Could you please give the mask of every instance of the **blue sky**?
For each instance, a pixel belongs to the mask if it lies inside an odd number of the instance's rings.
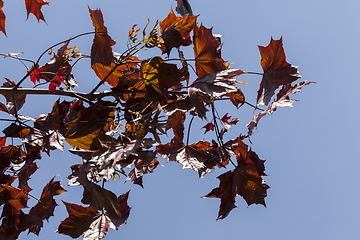
[[[248,71],[261,72],[259,46],[268,46],[271,37],[278,39],[282,36],[288,62],[299,67],[302,80],[317,81],[291,97],[301,101],[294,103],[294,108],[280,108],[273,115],[262,118],[253,136],[251,148],[266,162],[267,184],[271,186],[266,199],[267,208],[260,205],[248,206],[241,197],[237,197],[236,207],[225,220],[216,221],[220,199],[200,199],[220,183],[216,177],[225,171],[217,169],[200,180],[197,173],[187,169],[183,170],[181,164],[161,162],[164,166],[144,177],[144,189],[128,182],[124,184],[124,179],[107,183],[106,187],[118,195],[131,189],[128,203],[132,208],[128,222],[117,231],[111,230],[105,239],[155,239],[159,240],[202,239],[258,239],[263,238],[281,240],[325,239],[329,240],[348,239],[359,239],[360,218],[358,172],[360,165],[358,152],[360,129],[357,123],[360,116],[358,97],[360,86],[358,63],[360,36],[359,2],[347,0],[341,1],[241,0],[209,1],[190,1],[194,14],[200,14],[198,21],[207,27],[213,27],[213,32],[224,35],[222,55],[233,67]],[[94,31],[87,8],[101,8],[110,36],[118,43],[112,48],[119,53],[125,50],[128,30],[136,23],[143,27],[148,17],[152,24],[165,18],[176,2],[168,0],[133,1],[72,1],[68,0],[50,1],[50,7],[44,6],[43,11],[47,24],[37,21],[32,14],[27,21],[24,1],[5,1],[6,27],[8,38],[0,35],[0,53],[25,52],[23,57],[35,59],[49,46],[83,32]],[[34,188],[32,195],[40,196],[43,187],[55,174],[68,192],[56,198],[59,205],[49,223],[45,223],[39,237],[22,233],[19,239],[69,239],[69,237],[53,233],[61,221],[68,216],[61,200],[80,204],[82,188],[67,186],[67,177],[70,173],[70,165],[81,163],[81,159],[69,153],[67,144],[65,152],[53,151],[50,158],[44,156],[37,164],[41,167],[33,176],[29,186]],[[27,96],[27,102],[20,113],[34,117],[50,111],[53,103],[58,97]],[[241,120],[227,137],[237,137],[241,132],[245,133],[247,124],[253,116],[253,109],[245,106],[237,110],[234,106],[219,106],[220,115],[227,112]],[[90,61],[82,60],[73,71],[75,78],[79,83],[79,91],[89,91],[99,80],[90,68]],[[25,73],[23,66],[14,59],[0,59],[0,77],[6,77],[17,82]],[[254,104],[261,77],[254,75],[242,75],[236,79],[250,83],[241,87],[248,101]],[[195,142],[205,137],[211,140],[212,133],[203,134],[203,130],[195,131],[207,123],[196,119],[190,141]],[[72,42],[85,54],[89,54],[93,36],[87,36]],[[162,52],[154,50],[138,54],[140,59]],[[185,56],[191,56],[192,48],[185,51]],[[24,86],[33,87],[28,79]],[[9,124],[1,122],[1,129]],[[34,200],[29,200],[29,206],[34,205]],[[41,65],[49,60],[45,56]],[[0,118],[8,117],[1,113]]]

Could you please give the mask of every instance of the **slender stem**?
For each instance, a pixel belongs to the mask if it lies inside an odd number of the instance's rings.
[[[187,141],[186,145],[190,144],[189,143],[189,139],[191,126],[194,118],[196,117],[194,116],[192,116],[192,120],[191,118],[188,129],[187,137]]]
[[[216,121],[215,110],[214,103],[211,103],[212,112],[214,121],[216,135],[221,147],[226,155],[228,159],[232,164],[235,168],[237,167],[233,161],[232,162],[231,158],[226,150],[224,146],[224,144],[221,138],[220,137],[220,131]]]
[[[253,107],[258,110],[265,111],[265,109],[260,108],[256,106],[255,106],[252,104],[246,101],[245,102],[246,104],[252,107]]]
[[[124,63],[116,63],[115,65],[110,71],[97,85],[89,94],[91,95],[91,94],[95,93],[95,92],[107,79],[116,69],[119,66],[123,64]]]
[[[84,33],[74,36],[76,37],[72,37],[67,40],[62,41],[48,48],[42,53],[34,64],[34,65],[31,70],[27,72],[27,73],[16,85],[13,89],[15,90],[19,88],[19,87],[26,78],[31,75],[32,72],[39,67],[39,62],[43,55],[48,52],[51,48],[55,47],[63,43],[65,43],[69,41],[73,40],[77,38],[86,35],[93,34],[96,32],[86,32],[88,33]]]
[[[34,65],[35,63],[35,61],[31,60],[32,59],[20,58],[16,56],[12,56],[8,54],[4,54],[0,53],[0,56],[4,56],[4,58],[8,58],[6,57],[17,59],[21,61],[25,61],[32,62]]]
[[[260,75],[264,75],[264,73],[252,72],[246,72],[245,70],[244,74],[253,74]]]

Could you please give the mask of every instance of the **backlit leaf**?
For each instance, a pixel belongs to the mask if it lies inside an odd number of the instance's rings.
[[[28,18],[30,13],[34,14],[38,21],[43,20],[45,23],[45,20],[42,12],[41,9],[43,5],[49,5],[49,2],[46,2],[42,0],[25,0],[25,2],[27,13],[27,18]]]
[[[209,29],[201,25],[200,27],[195,26],[194,31],[194,46],[195,62],[196,72],[198,77],[202,77],[208,74],[221,71],[226,69],[225,63],[221,56],[220,52],[217,50],[220,44],[212,34],[212,29]]]
[[[229,171],[217,177],[220,181],[219,187],[215,188],[203,198],[210,198],[215,197],[221,199],[220,210],[219,208],[218,219],[222,219],[226,217],[235,206],[235,199],[237,195],[241,195],[244,198],[248,205],[255,204],[261,204],[265,206],[265,198],[267,195],[267,190],[269,187],[262,178],[261,176],[265,175],[264,170],[264,161],[259,159],[255,153],[250,150],[244,154],[237,154],[238,166],[233,171]]]
[[[93,25],[95,28],[95,35],[92,46],[91,51],[91,64],[92,66],[97,63],[101,63],[104,66],[110,66],[113,60],[112,46],[117,43],[108,35],[107,29],[104,24],[103,16],[101,10],[97,9],[98,10],[92,10],[89,8],[90,15]]]
[[[261,55],[261,65],[263,69],[264,73],[258,92],[257,99],[257,105],[268,105],[276,89],[281,85],[285,85],[290,84],[294,81],[301,77],[296,67],[286,62],[286,57],[284,51],[281,37],[279,40],[273,40],[272,37],[268,46],[266,47],[259,46],[259,50]]]
[[[156,153],[160,156],[164,158],[168,161],[173,161],[178,162],[183,165],[183,168],[189,168],[199,173],[199,177],[204,177],[207,173],[212,172],[215,166],[221,166],[220,159],[217,153],[210,143],[201,141],[195,144],[187,145],[181,143],[175,138],[169,143],[162,145],[156,147]]]

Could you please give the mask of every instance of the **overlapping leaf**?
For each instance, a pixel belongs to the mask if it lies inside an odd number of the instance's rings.
[[[188,90],[189,96],[191,100],[194,104],[197,113],[201,118],[205,117],[206,112],[207,110],[204,105],[204,101],[207,99],[207,95],[213,97],[213,98],[217,97],[221,97],[227,94],[234,92],[238,92],[239,89],[237,88],[236,83],[234,76],[240,75],[244,73],[242,70],[236,69],[231,69],[229,70],[225,70],[218,72],[213,72],[204,76],[199,78],[191,84]]]
[[[221,56],[220,52],[219,52],[218,48],[220,44],[212,34],[212,29],[208,29],[202,25],[199,27],[195,26],[194,31],[194,46],[195,62],[196,72],[198,77],[202,77],[208,74],[221,71],[226,69],[225,63]]]
[[[6,99],[6,108],[8,113],[13,114],[20,110],[25,103],[26,94],[2,94]],[[12,88],[17,85],[16,84],[16,83],[6,78],[5,77],[6,82],[2,84],[2,86],[0,87],[7,88]],[[5,111],[3,106],[1,110]]]
[[[183,141],[184,134],[184,130],[185,114],[181,111],[176,111],[168,117],[168,124],[167,131],[170,127],[172,129],[175,137],[181,142]]]
[[[41,9],[43,5],[49,5],[49,2],[46,2],[42,0],[25,0],[25,2],[27,13],[27,18],[28,18],[30,13],[34,14],[38,21],[43,20],[45,23],[45,20],[42,12]]]
[[[267,114],[271,114],[272,113],[279,107],[283,107],[287,106],[292,107],[292,104],[297,100],[293,100],[289,98],[289,94],[293,93],[300,92],[303,86],[309,85],[311,83],[316,83],[311,81],[308,82],[304,81],[292,86],[290,84],[286,85],[285,84],[279,92],[278,92],[277,96],[270,105],[269,105],[267,110],[262,111],[254,116],[251,120],[247,125],[248,129],[248,134],[249,136],[253,134],[254,127],[255,128],[256,128],[258,123],[261,118]]]
[[[91,65],[98,63],[102,64],[104,66],[110,66],[113,60],[112,46],[116,44],[116,43],[108,34],[107,28],[105,27],[103,17],[101,10],[97,9],[98,10],[92,10],[89,8],[90,17],[95,28],[95,35],[92,46],[91,51]]]
[[[183,168],[189,168],[199,173],[199,177],[204,177],[207,173],[212,172],[215,166],[222,166],[219,156],[213,147],[209,142],[205,142],[201,141],[197,143],[189,145],[186,145],[180,142],[175,138],[171,142],[164,145],[156,146],[156,153],[160,156],[164,158],[168,161],[173,161],[178,162],[183,165]]]
[[[131,162],[127,161],[130,156],[141,157],[142,151],[143,148],[147,149],[153,146],[155,142],[149,139],[144,139],[142,140],[133,140],[128,143],[124,144],[108,144],[102,143],[102,149],[95,151],[91,150],[75,149],[71,149],[70,152],[74,154],[78,155],[82,157],[84,163],[82,167],[82,171],[85,172],[88,180],[94,182],[98,182],[102,179],[109,180],[114,172],[115,171],[114,167],[123,168],[128,166],[132,164],[135,160],[133,157]]]
[[[66,191],[63,188],[60,184],[60,181],[54,181],[54,176],[44,188],[41,195],[40,200],[35,206],[30,209],[29,214],[36,216],[40,219],[39,220],[36,224],[32,225],[29,229],[29,232],[31,232],[37,235],[39,235],[39,233],[43,225],[43,220],[48,220],[53,215],[55,207],[59,205],[54,201],[54,196],[59,195]]]
[[[261,55],[261,65],[264,72],[260,87],[258,91],[257,100],[257,105],[268,105],[277,88],[281,85],[285,85],[290,84],[294,81],[301,77],[297,69],[297,67],[290,64],[286,61],[286,57],[284,51],[281,37],[279,40],[273,40],[272,37],[268,46],[266,47],[259,46],[259,50]]]
[[[110,131],[114,117],[115,110],[110,107],[115,105],[112,102],[99,100],[95,104],[88,107],[84,107],[81,101],[70,108],[65,119],[65,124],[67,128],[65,135],[65,139],[70,145],[74,147],[78,147],[84,149],[90,149],[93,143],[94,139],[100,138],[100,140],[105,140],[105,132]]]
[[[110,74],[106,80],[107,83],[114,88],[117,87],[116,90],[119,91],[124,91],[133,86],[140,77],[139,74],[139,70],[137,66],[140,61],[137,57],[130,57],[124,64],[119,66]],[[115,66],[115,63],[111,63],[110,66],[105,66],[100,63],[95,63],[92,67],[98,77],[102,80],[106,77]]]
[[[175,47],[177,48],[181,46],[187,46],[191,44],[190,33],[193,29],[195,25],[196,20],[198,16],[193,16],[185,15],[182,17],[177,17],[174,13],[172,7],[171,10],[167,17],[162,21],[160,23],[160,28],[162,35],[161,37],[164,43],[162,44],[161,48],[163,52],[169,55],[172,48]]]
[[[22,141],[36,147],[42,151],[46,152],[49,156],[50,154],[50,150],[53,150],[58,149],[62,151],[64,150],[64,145],[63,141],[65,138],[58,131],[54,130],[49,130],[48,127],[45,122],[46,116],[44,115],[39,115],[41,116],[37,117],[33,128],[31,128],[29,134],[25,135],[25,139]]]
[[[154,159],[150,161],[141,161],[135,164],[134,168],[131,170],[126,180],[126,181],[130,180],[133,182],[132,183],[140,185],[143,189],[143,181],[142,179],[144,174],[152,173],[156,167],[157,168],[160,164],[161,167],[161,164],[155,159]]]
[[[69,42],[68,40],[58,51],[57,54],[54,55],[53,60],[41,67],[34,70],[30,75],[30,80],[35,84],[41,80],[39,79],[43,79],[49,83],[49,90],[53,92],[55,91],[56,87],[59,87],[63,81],[67,85],[69,85],[69,82],[74,82],[72,73],[71,75],[72,68],[66,56],[67,47]]]
[[[221,199],[220,210],[219,208],[218,219],[222,219],[226,217],[235,206],[235,199],[237,195],[241,195],[244,198],[248,205],[255,204],[261,204],[265,206],[265,198],[267,195],[266,191],[269,187],[261,177],[265,175],[264,170],[265,170],[264,163],[265,161],[260,159],[255,153],[250,150],[249,151],[240,153],[237,156],[237,160],[238,166],[233,171],[229,171],[217,177],[220,181],[219,187],[215,188],[203,198],[211,198],[215,197]]]

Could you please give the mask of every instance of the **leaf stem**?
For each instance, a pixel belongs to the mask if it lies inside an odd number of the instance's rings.
[[[219,142],[221,147],[226,155],[228,159],[232,164],[235,168],[237,167],[233,161],[232,162],[231,158],[226,150],[224,146],[224,144],[221,138],[220,137],[220,131],[218,125],[216,121],[215,110],[214,103],[211,103],[212,112],[214,121],[216,136]]]
[[[186,145],[190,144],[189,143],[189,139],[191,126],[193,121],[195,117],[196,116],[192,116],[192,120],[191,118],[188,129],[187,137],[187,141]]]

